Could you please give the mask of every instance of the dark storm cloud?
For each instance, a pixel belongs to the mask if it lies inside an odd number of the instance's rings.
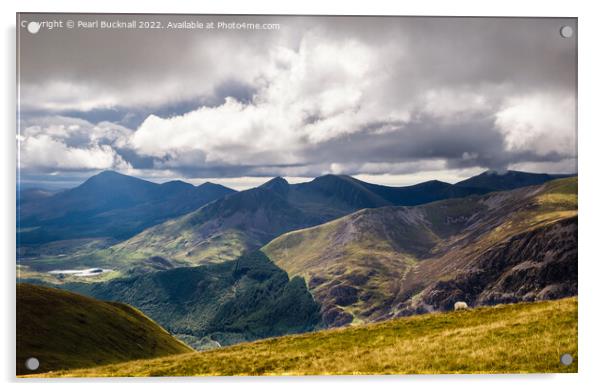
[[[357,40],[373,46],[391,45],[402,53],[406,67],[387,70],[394,75],[414,75],[419,77],[402,80],[406,84],[424,85],[433,82],[447,84],[511,83],[520,85],[574,88],[576,39],[564,39],[557,33],[563,24],[575,25],[575,19],[533,18],[415,18],[235,16],[200,16],[154,15],[134,17],[166,23],[170,21],[195,20],[206,22],[219,20],[282,23],[279,32],[268,31],[132,30],[57,29],[34,34],[21,33],[20,73],[23,86],[42,86],[50,81],[62,81],[115,88],[116,95],[133,87],[142,87],[141,96],[150,91],[161,96],[156,84],[169,79],[181,86],[198,84],[199,93],[225,81],[210,78],[218,73],[215,67],[241,64],[240,56],[246,56],[247,60],[266,56],[276,44],[296,48],[307,31],[317,31],[324,40]],[[83,20],[131,20],[131,16],[92,15],[24,15],[20,18],[27,20],[42,20],[55,18]],[[178,98],[165,96],[166,100]]]
[[[505,150],[503,135],[495,130],[494,119],[488,116],[475,116],[466,121],[443,125],[434,118],[422,118],[418,121],[411,122],[398,130],[375,136],[370,132],[362,132],[333,140],[319,145],[315,149],[308,150],[307,161],[329,161],[335,157],[337,163],[346,163],[352,166],[366,162],[384,163],[389,162],[410,162],[420,160],[444,159],[450,168],[464,168],[473,166],[486,167],[500,170],[507,169],[508,165],[515,161],[557,161],[571,157],[571,154],[548,153],[541,156],[530,151],[520,151],[510,152]],[[347,172],[351,174],[359,174],[362,172]]]
[[[252,86],[235,80],[226,80],[221,84],[217,85],[210,95],[161,104],[157,106],[134,106],[126,107],[118,106],[107,108],[102,107],[89,110],[57,110],[53,114],[66,117],[80,118],[93,123],[98,123],[104,121],[110,121],[134,129],[138,127],[148,116],[152,114],[166,118],[181,115],[194,110],[200,107],[214,107],[223,104],[227,97],[233,97],[239,101],[247,103],[251,101],[255,90]],[[25,110],[21,112],[22,118],[29,119],[49,114],[42,110]]]
[[[575,19],[533,18],[452,18],[225,16],[23,15],[22,20],[40,20],[56,18],[80,20],[104,19],[170,21],[237,21],[281,24],[279,31],[218,30],[80,30],[58,29],[32,34],[20,30],[20,66],[21,106],[31,127],[37,119],[55,115],[88,121],[80,129],[97,129],[93,139],[84,132],[51,130],[32,131],[22,143],[37,152],[50,143],[53,151],[76,147],[68,161],[36,161],[29,169],[68,170],[87,153],[96,159],[81,166],[85,169],[121,168],[168,170],[192,177],[297,175],[312,176],[335,170],[347,174],[417,172],[443,161],[443,170],[476,167],[502,169],[528,163],[554,164],[575,158],[576,38],[564,39],[558,33],[562,25],[576,26]],[[99,134],[106,129],[111,133],[107,138]],[[107,123],[125,127],[113,129]]]

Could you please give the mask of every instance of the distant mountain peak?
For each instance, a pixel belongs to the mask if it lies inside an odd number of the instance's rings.
[[[430,181],[423,182],[413,186],[428,185],[444,185],[449,186],[450,184],[446,182],[438,180],[428,180]]]
[[[105,170],[87,179],[80,187],[86,187],[89,185],[105,185],[117,183],[125,184],[126,183],[142,183],[156,185],[154,183],[135,177],[123,174],[115,171],[109,170]]]
[[[485,175],[494,176],[502,176],[513,175],[530,174],[530,173],[519,171],[504,169],[489,169],[476,176],[487,176]]]
[[[163,183],[166,184],[183,184],[190,185],[190,184],[184,181],[180,180],[173,180]]]
[[[510,170],[503,171],[490,169],[468,179],[456,183],[456,186],[478,188],[491,191],[496,191],[509,190],[521,187],[539,185],[553,179],[563,178],[571,175],[562,175],[539,173],[533,173]]]
[[[218,184],[211,182],[208,181],[196,186],[197,191],[198,190],[210,192],[217,192],[222,193],[225,195],[234,194],[232,193],[237,193],[237,191],[233,189],[220,184]]]
[[[225,186],[208,181],[207,181],[203,183],[202,183],[197,186],[199,188],[204,188],[221,187],[225,187]]]
[[[262,188],[269,189],[274,191],[279,192],[287,191],[289,188],[289,183],[283,178],[279,176],[272,179],[260,186]]]
[[[321,176],[316,177],[314,180],[327,179],[343,179],[352,178],[351,176],[345,175],[341,175],[329,173]]]
[[[119,172],[112,170],[105,170],[91,177],[90,180],[91,178],[114,177],[120,177],[127,176],[127,175],[119,173]]]
[[[172,190],[172,191],[191,189],[195,187],[191,184],[180,180],[173,180],[164,183],[160,185],[162,188]]]

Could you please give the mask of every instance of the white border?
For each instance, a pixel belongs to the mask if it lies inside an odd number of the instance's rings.
[[[543,389],[547,391],[597,388],[601,382],[598,375],[602,364],[599,354],[601,346],[600,297],[602,273],[599,238],[601,217],[602,189],[600,185],[602,178],[601,146],[600,73],[602,66],[600,46],[602,15],[596,10],[595,2],[556,1],[530,2],[522,0],[487,1],[469,0],[418,0],[410,2],[397,2],[384,0],[346,1],[338,3],[329,3],[323,0],[306,0],[295,2],[268,0],[203,2],[199,1],[177,2],[166,0],[147,0],[138,4],[121,0],[85,1],[64,0],[59,2],[21,0],[2,2],[2,53],[1,60],[3,87],[2,126],[2,202],[1,247],[3,251],[2,322],[3,349],[0,357],[1,379],[11,388],[38,389],[79,390],[83,387],[92,391],[116,387],[144,387],[150,390],[163,390],[173,383],[175,387],[222,389],[267,390],[285,388],[289,391],[318,387],[351,390],[364,390],[369,387],[388,389],[418,388],[422,390],[493,390]],[[579,256],[579,375],[443,376],[256,378],[181,379],[159,379],[84,381],[14,381],[14,343],[15,165],[15,16],[16,11],[27,12],[109,12],[156,13],[203,13],[336,14],[479,16],[558,16],[579,17],[579,174],[580,180],[579,203],[580,215]]]

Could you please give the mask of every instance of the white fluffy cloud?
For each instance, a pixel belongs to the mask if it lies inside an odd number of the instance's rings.
[[[92,145],[85,148],[73,147],[69,147],[64,143],[53,138],[47,135],[39,135],[37,136],[28,136],[19,138],[20,144],[20,167],[24,169],[31,169],[74,170],[93,170],[114,169],[125,170],[132,167],[123,160],[109,145]]]
[[[304,163],[298,153],[308,145],[317,144],[348,134],[359,132],[374,123],[399,123],[409,120],[410,111],[387,104],[377,104],[387,81],[380,72],[378,48],[371,48],[351,39],[340,42],[323,42],[318,35],[308,34],[303,40],[298,51],[282,47],[272,50],[269,64],[258,78],[258,91],[251,103],[242,103],[232,98],[227,98],[224,104],[217,107],[203,107],[183,115],[164,119],[153,115],[148,117],[130,139],[130,145],[141,154],[161,158],[182,159],[194,152],[197,159],[201,155],[206,163],[243,164],[252,160],[254,164],[289,164]],[[373,132],[382,131],[385,125],[374,127]]]
[[[36,125],[24,122],[22,132],[18,135],[19,151],[19,168],[26,170],[40,170],[44,171],[65,170],[89,170],[112,169],[128,170],[132,165],[125,161],[114,149],[124,145],[132,131],[120,125],[103,122],[95,125],[87,121],[68,117],[55,116],[40,118],[32,122]]]
[[[505,136],[506,147],[512,151],[534,151],[538,154],[543,155],[554,152],[570,156],[576,155],[576,104],[574,96],[569,94],[547,93],[536,93],[528,95],[513,97],[506,100],[496,115],[496,125]]]

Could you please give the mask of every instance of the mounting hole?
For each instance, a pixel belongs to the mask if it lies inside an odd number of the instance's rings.
[[[27,26],[27,30],[32,34],[36,34],[40,30],[41,26],[38,22],[29,22]]]
[[[571,26],[565,25],[566,26],[562,26],[560,30],[560,35],[564,38],[571,38],[573,35],[573,29]]]
[[[560,357],[560,361],[563,365],[568,366],[572,364],[573,362],[573,358],[571,354],[565,353]]]
[[[40,363],[38,359],[34,357],[33,357],[26,359],[25,365],[28,370],[33,371],[37,370],[39,367]]]

